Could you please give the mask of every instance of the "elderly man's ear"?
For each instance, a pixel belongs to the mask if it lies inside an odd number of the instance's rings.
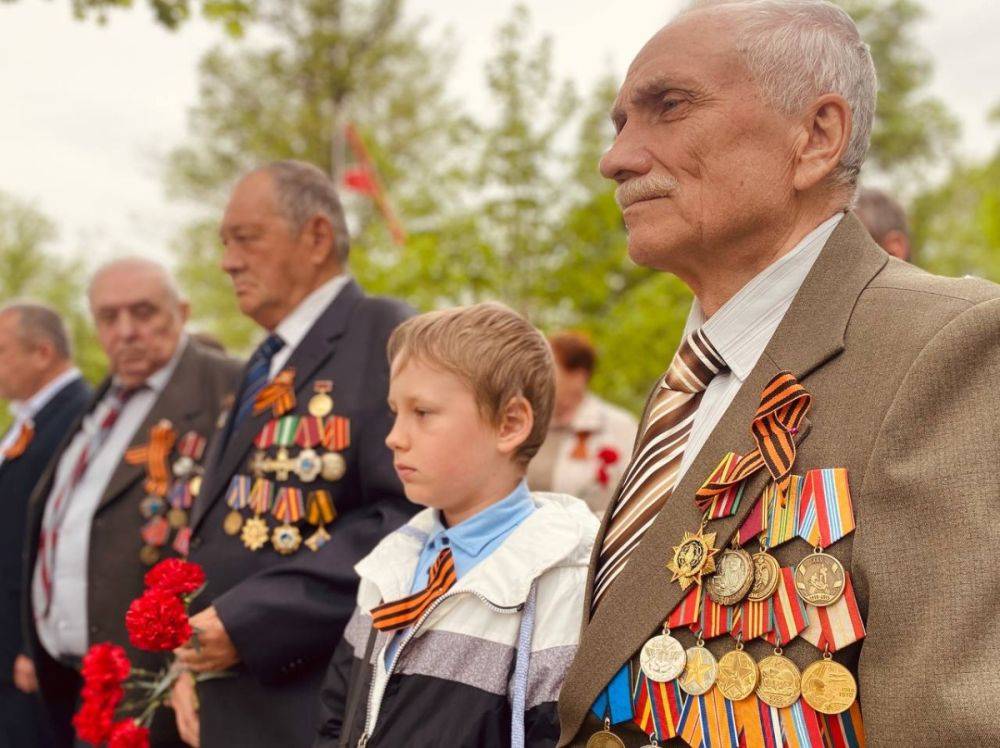
[[[837,168],[848,145],[852,124],[851,108],[842,96],[835,94],[828,94],[818,98],[801,122],[801,133],[799,137],[794,176],[794,186],[800,192],[807,191],[821,182]]]

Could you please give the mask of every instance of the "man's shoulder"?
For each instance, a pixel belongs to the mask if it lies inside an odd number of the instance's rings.
[[[204,345],[195,340],[191,340],[188,344],[193,360],[197,361],[202,369],[217,373],[223,377],[229,378],[234,377],[242,370],[243,362],[223,352]]]
[[[876,295],[894,304],[916,304],[923,308],[966,309],[977,304],[1000,298],[1000,286],[984,279],[968,276],[958,278],[935,275],[910,264],[891,258],[883,270],[873,279],[863,295]]]
[[[356,309],[356,314],[390,325],[394,327],[417,312],[407,303],[393,297],[366,294],[361,299]]]

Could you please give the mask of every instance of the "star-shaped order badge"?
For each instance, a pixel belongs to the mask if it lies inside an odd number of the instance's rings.
[[[671,582],[678,581],[682,589],[687,589],[692,583],[700,585],[703,576],[713,573],[716,568],[715,557],[720,549],[714,547],[717,533],[704,533],[702,528],[695,533],[685,532],[681,543],[673,548],[673,558],[666,566],[672,573]]]

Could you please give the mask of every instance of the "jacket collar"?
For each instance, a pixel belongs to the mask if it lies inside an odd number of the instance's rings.
[[[498,607],[515,607],[524,603],[532,583],[550,569],[562,566],[587,566],[590,552],[590,541],[597,522],[584,504],[577,499],[562,494],[532,493],[536,508],[508,537],[497,549],[457,582],[452,591],[470,591],[480,594]],[[360,577],[376,586],[384,600],[395,600],[409,594],[420,552],[436,526],[435,510],[425,509],[412,518],[409,523],[387,537],[365,558],[354,567]]]
[[[568,673],[560,696],[559,709],[562,726],[561,746],[577,733],[592,702],[618,669],[634,654],[681,600],[683,593],[664,571],[670,549],[679,543],[685,531],[696,531],[701,519],[692,499],[696,490],[727,451],[744,454],[754,448],[749,428],[763,387],[778,370],[791,370],[801,381],[843,351],[846,329],[860,294],[887,263],[889,257],[873,243],[860,221],[849,213],[831,236],[766,349],[674,492],[676,498],[659,514],[609,590],[596,614],[583,626],[578,654]],[[766,482],[763,470],[746,482],[746,495],[754,500],[744,501],[736,515],[712,522],[709,530],[717,533],[716,546],[724,547],[754,505]],[[594,565],[592,558],[586,601],[585,617],[590,611]],[[595,558],[606,530],[607,515],[594,545]],[[807,437],[810,426],[806,419],[797,436],[797,442]]]

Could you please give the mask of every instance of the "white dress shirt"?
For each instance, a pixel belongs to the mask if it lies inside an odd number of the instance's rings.
[[[334,300],[350,279],[349,274],[341,274],[334,277],[316,289],[301,301],[298,306],[277,325],[273,332],[281,337],[285,344],[271,360],[269,378],[273,379],[287,363],[292,353],[302,341],[321,315]]]
[[[790,252],[777,260],[754,277],[707,320],[697,299],[693,302],[684,331],[686,336],[700,327],[727,364],[728,370],[714,377],[707,388],[694,418],[677,479],[681,480],[763,353],[826,243],[845,214],[839,211],[811,232]]]
[[[129,398],[99,449],[91,456],[86,470],[74,489],[66,498],[66,511],[60,524],[53,568],[50,612],[45,616],[40,560],[36,562],[33,581],[34,612],[40,641],[51,656],[83,656],[89,646],[88,623],[88,568],[92,521],[112,477],[153,405],[168,383],[187,344],[184,336],[170,361],[146,380],[144,387]],[[82,421],[81,427],[61,457],[46,505],[47,520],[54,507],[53,499],[66,483],[85,445],[91,441],[111,407],[111,399],[106,395]],[[103,580],[107,584],[114,580]]]
[[[76,367],[71,367],[40,389],[30,399],[23,401],[12,401],[9,406],[10,411],[14,419],[9,429],[0,442],[0,467],[5,460],[4,454],[16,441],[21,432],[22,427],[28,423],[33,423],[35,417],[52,399],[60,391],[67,385],[82,377],[80,372]]]

